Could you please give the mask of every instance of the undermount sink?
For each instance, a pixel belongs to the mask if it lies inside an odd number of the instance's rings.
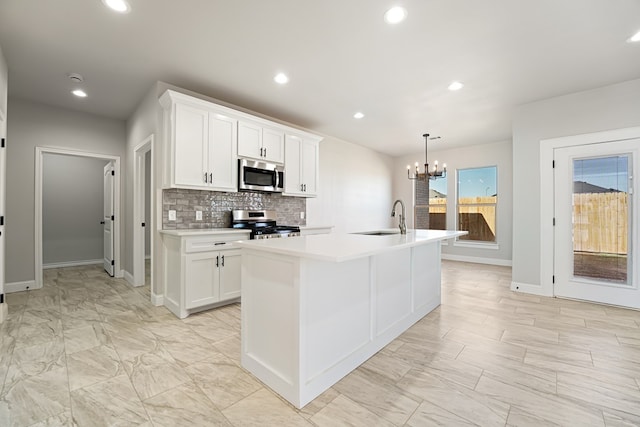
[[[384,236],[389,235],[400,234],[399,231],[370,231],[366,232],[361,232],[351,233],[354,234],[366,235],[379,236]]]

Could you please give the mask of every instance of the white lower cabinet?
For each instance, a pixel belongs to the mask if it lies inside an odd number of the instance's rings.
[[[227,234],[218,234],[211,236],[193,235],[193,232],[180,236],[178,231],[172,233],[164,230],[163,239],[165,250],[165,271],[166,283],[165,306],[177,316],[183,318],[195,312],[237,301],[240,296],[241,284],[241,250],[234,247],[234,241],[250,238],[248,232],[234,232]]]
[[[198,253],[186,255],[185,276],[186,287],[185,292],[185,308],[191,309],[239,297],[240,293],[240,261],[241,251],[231,249],[223,251]]]

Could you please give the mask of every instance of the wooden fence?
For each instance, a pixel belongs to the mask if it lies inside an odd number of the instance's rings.
[[[628,222],[628,194],[621,192],[617,193],[612,192],[608,193],[579,193],[573,195],[573,244],[575,252],[586,252],[616,254],[627,254]]]
[[[463,240],[495,241],[496,229],[496,196],[487,196],[485,197],[479,197],[461,198],[459,201],[459,213],[456,227],[462,230],[468,230],[469,234],[459,238]],[[430,228],[440,228],[444,229],[444,218],[446,211],[446,198],[431,198],[429,208],[430,224]]]

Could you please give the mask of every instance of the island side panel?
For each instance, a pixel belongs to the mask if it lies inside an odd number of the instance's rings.
[[[300,371],[301,404],[304,405],[334,384],[368,358],[372,337],[373,300],[371,274],[371,257],[366,257],[341,263],[301,259],[301,279],[300,297],[301,333]]]
[[[242,271],[241,275],[242,289],[241,328],[242,344],[241,362],[244,367],[279,394],[294,404],[298,406],[299,352],[299,297],[298,293],[299,273],[299,258],[276,255],[261,251],[253,251],[244,247],[242,255]]]
[[[434,242],[433,244],[418,246],[413,248],[412,255],[412,311],[417,312],[420,318],[430,312],[441,304],[441,242]]]
[[[415,248],[407,248],[373,256],[373,262],[376,270],[375,279],[375,293],[376,299],[375,314],[375,338],[385,334],[410,316],[412,312],[411,302],[412,298],[411,278],[412,274],[411,263],[412,259],[411,254]]]

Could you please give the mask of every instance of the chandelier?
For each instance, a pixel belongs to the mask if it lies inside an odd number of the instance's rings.
[[[415,171],[412,173],[410,165],[407,165],[407,175],[408,179],[413,180],[420,180],[425,181],[427,178],[433,180],[446,177],[446,164],[443,164],[442,169],[438,169],[438,161],[436,160],[433,167],[429,171],[429,167],[427,151],[427,145],[429,138],[429,134],[427,133],[422,136],[425,138],[425,157],[424,172],[421,173],[419,169],[419,164],[417,161],[415,164]],[[430,139],[439,139],[439,136]]]

